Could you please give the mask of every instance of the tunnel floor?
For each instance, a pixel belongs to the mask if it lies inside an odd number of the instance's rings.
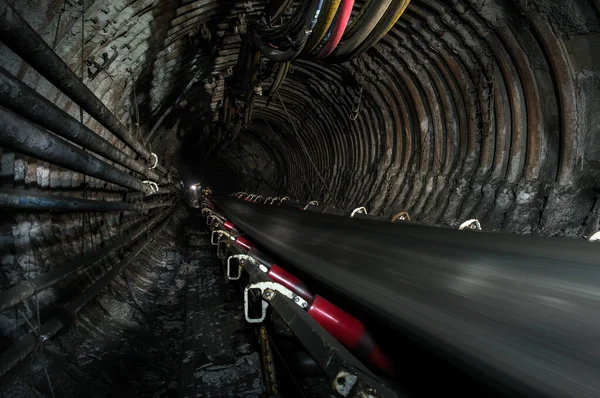
[[[115,290],[101,296],[84,310],[66,332],[44,344],[44,357],[49,374],[46,379],[39,349],[35,353],[13,370],[13,377],[6,377],[0,385],[1,396],[18,397],[59,397],[76,396],[99,397],[165,397],[258,396],[262,391],[259,354],[256,349],[254,336],[244,320],[241,300],[225,282],[221,266],[200,217],[191,216],[170,236],[158,237],[145,257],[151,256],[153,261],[148,261],[153,277],[152,288],[144,291],[139,288],[142,284],[135,278],[145,278],[130,271],[125,276],[128,288],[127,298]],[[50,391],[49,379],[55,394]]]

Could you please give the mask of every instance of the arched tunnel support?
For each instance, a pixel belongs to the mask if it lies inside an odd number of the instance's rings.
[[[7,0],[0,4],[0,321],[1,390],[12,396],[81,395],[85,385],[98,396],[190,396],[214,390],[231,395],[262,393],[275,384],[307,396],[339,379],[319,368],[287,333],[272,333],[277,322],[258,333],[239,318],[240,292],[230,292],[197,207],[203,196],[246,191],[220,209],[246,234],[234,240],[252,255],[265,251],[283,264],[267,270],[277,283],[304,287],[298,296],[325,314],[330,303],[348,316],[352,337],[329,325],[327,329],[388,388],[419,396],[435,395],[431,381],[420,383],[423,374],[448,376],[447,391],[465,395],[464,385],[484,396],[493,396],[486,381],[500,379],[498,394],[597,395],[598,384],[585,382],[597,363],[583,344],[594,345],[595,324],[580,317],[594,312],[594,257],[588,253],[600,227],[600,4],[595,0],[382,0],[250,0],[40,0],[36,2]],[[280,383],[264,382],[258,364],[271,345],[270,336],[280,337],[291,371],[279,372]],[[384,332],[389,322],[391,330],[418,338],[402,352],[395,352]],[[385,377],[388,356],[422,358],[398,373]],[[465,359],[456,363],[437,356],[446,349]],[[216,242],[236,228],[223,222]],[[294,379],[303,369],[312,375],[307,382]],[[348,242],[338,241],[342,227],[348,229]],[[270,204],[268,212],[246,201]],[[360,269],[354,260],[370,265]]]

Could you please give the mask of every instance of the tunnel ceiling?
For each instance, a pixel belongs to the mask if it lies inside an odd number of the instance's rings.
[[[372,213],[388,216],[406,210],[418,223],[455,225],[469,218],[478,218],[486,230],[553,235],[585,235],[598,227],[598,184],[600,173],[600,77],[597,67],[600,54],[600,7],[597,0],[559,1],[414,0],[385,38],[359,57],[341,64],[296,59],[277,95],[256,96],[251,114],[238,131],[224,122],[223,111],[227,82],[234,71],[247,22],[260,17],[265,1],[161,1],[66,1],[13,1],[14,6],[79,76],[84,61],[84,82],[148,148],[159,154],[160,161],[188,171],[200,164],[205,173],[232,177],[239,189],[268,196],[289,196],[302,201],[314,200],[342,208],[364,206]],[[3,46],[2,54],[6,68],[75,117],[79,108]],[[91,118],[84,118],[88,126],[113,142],[119,142]],[[272,83],[272,77],[259,83],[264,94]],[[357,0],[353,12],[355,16],[365,3]],[[266,71],[274,65],[265,58],[261,66]],[[85,10],[83,35],[81,25],[82,6]]]

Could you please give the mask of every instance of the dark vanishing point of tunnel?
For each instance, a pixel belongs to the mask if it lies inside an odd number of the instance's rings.
[[[507,0],[0,0],[0,396],[23,397],[385,396],[427,396],[450,393],[489,396],[598,396],[597,381],[583,381],[587,371],[599,371],[595,320],[581,318],[599,309],[595,270],[600,264],[598,244],[588,241],[600,230],[600,0]],[[256,248],[301,283],[308,314],[349,360],[367,373],[368,383],[350,371],[332,379],[273,303],[263,327],[245,321],[243,283],[225,282],[226,258],[247,243],[244,253],[257,259]],[[362,331],[360,343],[350,344],[327,328],[313,309],[320,300]],[[560,372],[516,383],[521,367],[504,368],[491,360],[509,339],[524,370],[553,363]],[[234,241],[221,259],[215,253],[213,229]],[[524,355],[533,339],[558,356]],[[532,314],[518,331],[500,320],[525,313]],[[467,346],[489,332],[488,346],[468,352]],[[451,338],[468,325],[464,347]],[[474,236],[457,230],[464,225],[483,231]],[[378,292],[388,293],[388,306],[375,301]],[[418,308],[419,316],[409,320],[408,310]],[[446,311],[425,311],[443,303]]]

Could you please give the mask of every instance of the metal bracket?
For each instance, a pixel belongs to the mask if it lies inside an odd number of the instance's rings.
[[[210,225],[211,224],[213,220],[217,218],[214,214],[210,214],[205,218],[207,219],[206,224],[206,225]]]
[[[109,58],[107,51],[101,54],[102,60],[102,64],[100,64],[94,59],[89,59],[85,62],[88,66],[88,76],[90,80],[94,80],[98,75],[102,71],[107,71],[108,67],[116,60],[119,55],[117,49],[113,45],[112,50],[114,51],[113,55]],[[108,75],[110,76],[112,80],[112,76]],[[94,70],[91,69],[94,68]]]
[[[244,260],[251,262],[253,262],[254,258],[248,255],[244,254],[236,254],[238,255],[229,256],[227,259],[227,279],[230,280],[239,280],[241,277],[241,272],[242,268],[241,261]],[[231,276],[231,260],[233,259],[237,259],[238,261],[238,273],[236,277]]]
[[[245,287],[244,294],[244,313],[247,323],[262,323],[266,317],[266,310],[268,306],[268,301],[272,299],[276,294],[280,294],[288,298],[300,307],[304,309],[308,308],[308,303],[299,296],[295,295],[291,290],[277,283],[269,281],[255,283]],[[249,290],[260,290],[262,299],[263,298],[261,306],[261,316],[258,318],[251,318],[249,314]]]
[[[238,270],[238,277],[230,277],[231,268],[230,261],[232,259],[245,260],[250,263],[257,265],[259,270],[265,274],[268,272],[268,268],[263,264],[252,256],[245,254],[236,254],[228,257],[227,262],[227,275],[229,280],[239,280],[241,276],[242,262],[240,262]]]
[[[159,192],[159,187],[157,183],[149,180],[144,180],[146,181],[142,181],[142,183],[149,186],[152,192],[149,194],[148,195],[154,194]]]
[[[230,235],[227,231],[221,230],[216,230],[212,232],[211,237],[211,244],[215,246],[219,245],[223,235],[227,236],[229,238],[231,237],[231,233]],[[217,237],[217,239],[214,238]]]
[[[214,212],[212,212],[205,218],[207,218],[206,225],[210,226],[212,222],[213,223],[215,221],[220,222],[218,223],[223,224],[225,220],[224,219],[223,220],[221,216]]]
[[[227,244],[221,239],[218,244],[217,247],[217,257],[222,260],[223,260],[226,258],[227,254],[226,248]]]
[[[472,219],[464,222],[459,226],[459,230],[463,230],[467,229],[472,230],[476,230],[481,231],[482,229],[480,222],[476,219]]]

